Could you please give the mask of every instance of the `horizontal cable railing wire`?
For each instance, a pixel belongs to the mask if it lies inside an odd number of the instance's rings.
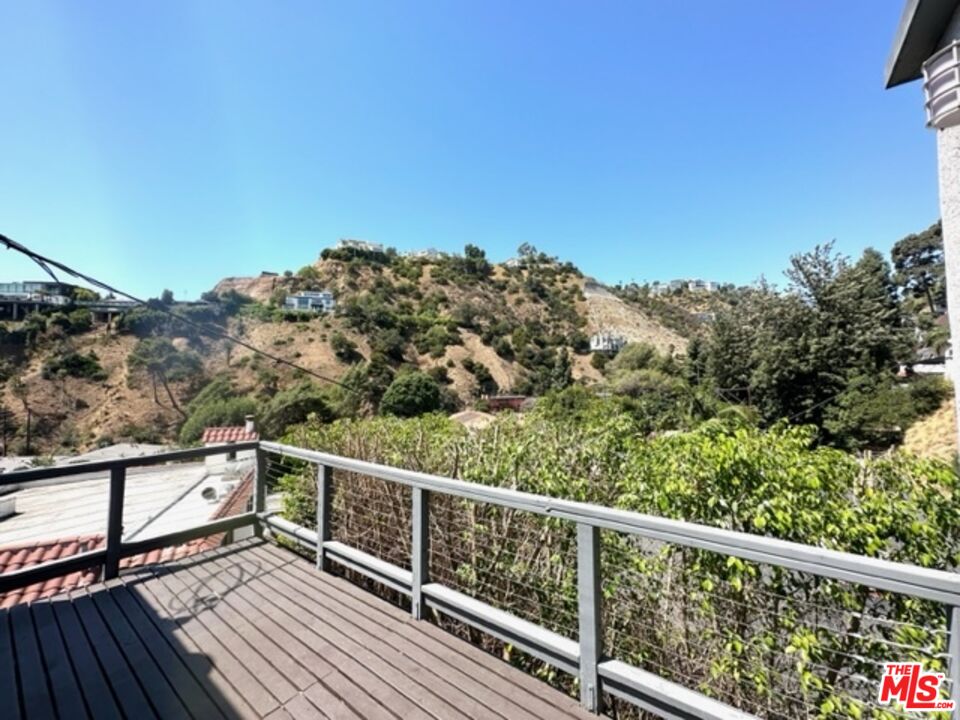
[[[410,515],[411,495],[410,489],[381,479],[343,471],[334,471],[331,486],[330,511],[331,538],[398,567],[410,570],[411,519]],[[268,492],[279,492],[282,496],[282,514],[299,522],[311,530],[316,530],[317,481],[320,465],[268,452],[264,455]]]
[[[331,506],[331,525],[332,539],[353,547],[406,570],[411,568],[411,489],[383,480],[335,470],[333,476]]]
[[[867,587],[752,563],[731,562],[728,556],[604,532],[602,556],[603,568],[605,654],[764,718],[779,719],[807,718],[896,717],[896,709],[878,704],[877,695],[884,662],[921,662],[926,670],[946,672],[948,664],[946,618],[941,605]],[[951,687],[948,679],[941,685],[943,698],[949,697]],[[628,718],[633,710],[623,707],[619,714]]]
[[[960,604],[960,579],[950,573],[716,528],[472,483],[311,451],[265,443],[272,449],[323,464],[356,478],[369,477],[429,495],[428,582],[454,590],[568,639],[582,642],[584,579],[577,578],[585,527],[599,533],[599,593],[602,597],[599,663],[609,668],[604,707],[619,717],[644,716],[644,712],[618,698],[634,700],[646,692],[641,675],[628,676],[640,695],[623,690],[626,676],[614,668],[615,660],[666,680],[695,693],[757,716],[769,718],[909,718],[895,705],[880,705],[877,696],[885,662],[920,662],[926,671],[942,672],[941,698],[952,698],[959,642],[947,628],[947,611]],[[401,512],[394,504],[408,502],[383,490],[353,500],[366,502],[371,526]],[[392,559],[380,539],[378,555],[407,569],[407,546],[396,540],[402,558]],[[535,672],[541,671],[533,657],[518,653],[509,659]],[[702,717],[727,717],[720,704],[703,713]],[[480,644],[509,651],[509,646],[485,637]],[[569,690],[577,681],[569,676],[557,684]],[[358,532],[358,542],[371,542]]]
[[[568,523],[509,508],[502,508],[433,493],[430,510],[430,579],[575,641],[578,633],[578,613],[576,597],[576,528]]]

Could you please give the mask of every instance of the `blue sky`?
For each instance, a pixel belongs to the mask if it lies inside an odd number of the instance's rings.
[[[167,286],[179,296],[194,297],[224,276],[299,268],[340,237],[359,237],[406,249],[430,246],[452,250],[474,242],[502,261],[523,241],[573,262],[605,282],[698,276],[746,284],[762,274],[779,281],[790,255],[835,238],[839,249],[852,255],[871,245],[885,251],[900,237],[937,220],[935,137],[926,129],[918,84],[884,91],[881,74],[904,0],[654,0],[369,2],[168,0],[162,3],[35,1],[0,4],[5,59],[0,65],[0,233],[129,290],[154,296]],[[35,277],[39,272],[10,252],[0,251],[0,278]]]

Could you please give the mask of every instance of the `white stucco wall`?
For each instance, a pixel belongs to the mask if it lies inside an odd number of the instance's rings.
[[[943,233],[950,335],[956,345],[960,336],[960,125],[937,131],[940,205]],[[960,393],[955,392],[955,408],[960,429]]]

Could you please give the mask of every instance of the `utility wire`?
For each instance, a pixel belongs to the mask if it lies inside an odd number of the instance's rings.
[[[26,256],[40,267],[57,283],[61,282],[51,268],[52,267],[109,293],[129,299],[135,303],[161,312],[185,324],[196,328],[205,334],[237,345],[247,349],[278,364],[287,366],[305,373],[322,381],[330,383],[356,394],[357,390],[337,380],[323,375],[259,348],[244,340],[236,337],[210,324],[199,322],[176,313],[162,305],[149,305],[147,301],[123,291],[72,268],[60,262],[42,255],[0,233],[0,243]]]

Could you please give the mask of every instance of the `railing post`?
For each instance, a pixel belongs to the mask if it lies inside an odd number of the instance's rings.
[[[946,606],[948,635],[947,644],[949,659],[947,677],[950,682],[950,688],[949,699],[954,701],[954,709],[951,714],[952,720],[960,720],[960,606]]]
[[[119,574],[123,524],[123,514],[126,476],[125,467],[118,465],[111,468],[110,473],[110,481],[106,541],[106,558],[104,568],[104,580],[116,578]]]
[[[412,556],[411,560],[412,576],[412,596],[411,613],[414,619],[423,619],[425,610],[422,593],[422,586],[429,581],[429,491],[419,487],[412,487]]]
[[[266,452],[258,446],[256,450],[256,470],[254,479],[253,506],[254,512],[259,514],[265,511],[266,501],[266,491],[267,457]],[[264,531],[264,523],[258,518],[254,524],[255,532],[258,537],[263,537]]]
[[[577,523],[577,574],[578,590],[579,644],[580,649],[579,672],[581,705],[589,712],[600,713],[599,680],[597,668],[602,643],[601,604],[602,593],[600,579],[600,529],[589,524]]]
[[[317,473],[317,515],[316,519],[317,535],[317,545],[316,564],[318,570],[326,572],[329,568],[323,543],[332,539],[331,514],[331,500],[333,473],[333,468],[325,465],[319,465]]]

